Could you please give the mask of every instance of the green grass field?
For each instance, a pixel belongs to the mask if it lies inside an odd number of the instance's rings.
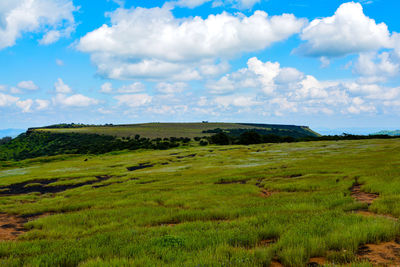
[[[68,128],[46,129],[37,129],[43,131],[48,131],[60,133],[69,133],[73,132],[80,133],[87,133],[102,134],[120,137],[133,137],[137,134],[143,137],[150,138],[188,137],[190,138],[206,136],[212,135],[212,133],[201,133],[205,130],[213,130],[217,128],[224,129],[271,129],[267,126],[258,126],[236,123],[146,123],[144,124],[139,124],[107,126],[84,127],[80,128]],[[284,132],[289,128],[300,132],[318,136],[319,135],[308,128],[299,126],[289,126],[285,125],[279,126],[274,127],[280,129]]]
[[[27,232],[14,241],[0,242],[0,266],[269,266],[273,260],[287,266],[305,266],[311,257],[324,257],[331,266],[350,263],[354,266],[370,266],[369,262],[359,262],[357,255],[358,248],[364,244],[395,240],[400,234],[398,221],[381,216],[364,216],[351,211],[366,207],[372,212],[400,217],[400,140],[363,140],[355,141],[306,142],[286,144],[266,144],[247,146],[215,146],[180,148],[162,151],[117,152],[96,156],[60,156],[22,161],[17,167],[0,169],[0,187],[6,188],[21,182],[26,193],[0,195],[0,212],[21,215],[43,214],[47,215],[26,224]],[[379,193],[379,198],[370,206],[355,201],[350,195],[350,188],[357,181],[363,184],[362,190]],[[42,194],[28,190],[42,185],[45,190],[70,186],[68,190]],[[140,165],[149,167],[130,171],[126,168]]]

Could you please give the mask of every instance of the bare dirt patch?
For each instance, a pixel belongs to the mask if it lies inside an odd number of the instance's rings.
[[[277,192],[275,192],[269,191],[262,186],[264,185],[261,185],[261,180],[258,180],[260,181],[255,184],[255,185],[261,189],[260,194],[261,197],[266,198],[270,197],[273,194]]]
[[[24,224],[30,221],[49,215],[49,214],[32,215],[26,216],[18,216],[9,214],[1,213],[0,214],[0,241],[9,241],[16,240],[18,236],[22,235],[28,231],[24,226]]]
[[[392,241],[390,242],[386,242],[378,244],[368,244],[360,247],[358,253],[358,258],[361,260],[367,260],[375,266],[400,266],[400,245],[396,242]]]
[[[272,267],[283,267],[283,265],[279,262],[275,260],[271,262],[269,266]]]
[[[267,198],[271,196],[272,194],[272,192],[271,192],[266,189],[262,189],[260,193],[260,196],[264,198]]]
[[[350,188],[351,194],[351,196],[356,200],[362,203],[365,203],[369,205],[372,204],[373,201],[379,197],[379,194],[375,193],[369,193],[361,191],[361,184],[356,183]]]
[[[397,221],[398,219],[392,216],[393,215],[385,214],[379,214],[372,212],[371,212],[367,210],[356,210],[355,213],[358,214],[368,217],[381,217]]]
[[[321,257],[313,257],[315,258],[310,258],[309,263],[306,265],[309,267],[315,267],[324,266],[327,262],[327,260],[325,258]]]
[[[400,243],[393,241],[388,242],[384,242],[379,244],[367,244],[360,246],[358,251],[357,256],[359,260],[363,261],[367,260],[374,266],[400,266]],[[351,191],[351,195],[356,201],[370,205],[380,196],[376,193],[369,193],[361,191],[361,184],[356,182],[350,189]],[[377,214],[373,212],[366,210],[356,210],[355,213],[368,217],[382,217],[393,220],[397,221],[398,219],[388,214]]]
[[[276,243],[277,240],[275,239],[264,239],[266,240],[262,240],[259,242],[259,246],[270,246],[275,243]]]

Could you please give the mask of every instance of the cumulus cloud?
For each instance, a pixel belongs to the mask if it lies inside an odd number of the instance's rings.
[[[125,95],[120,95],[113,97],[118,101],[118,105],[123,105],[134,108],[146,105],[152,102],[152,96],[145,94],[127,94]]]
[[[256,101],[254,96],[236,95],[231,95],[227,96],[220,96],[215,98],[214,101],[216,104],[226,108],[230,106],[239,107],[250,107],[261,104],[261,102]]]
[[[59,93],[64,94],[73,92],[72,91],[72,89],[66,84],[65,84],[61,78],[58,78],[56,82],[54,83],[54,87],[56,92]]]
[[[213,2],[213,6],[230,5],[231,5],[236,8],[241,9],[251,9],[255,4],[260,2],[260,0],[224,0],[226,1],[218,0],[179,0],[177,1],[171,2],[168,4],[174,6],[174,5],[182,7],[194,8],[202,5],[209,2]]]
[[[11,105],[17,102],[19,99],[20,98],[16,97],[2,93],[0,93],[0,107],[10,106]]]
[[[267,114],[283,115],[289,113],[300,112],[314,114],[349,114],[372,113],[378,112],[378,107],[393,105],[400,100],[400,88],[386,87],[376,83],[362,83],[359,79],[345,80],[322,81],[311,75],[307,75],[294,68],[280,66],[279,62],[263,62],[254,57],[248,60],[247,67],[225,75],[218,80],[209,83],[208,87],[211,93],[225,94],[215,97],[210,101],[203,97],[196,105],[203,108],[212,106],[212,103],[222,108],[256,106],[258,111]],[[249,91],[254,94],[249,96]]]
[[[337,10],[333,16],[320,19],[313,20],[308,26],[304,28],[300,36],[306,43],[302,44],[296,51],[307,56],[320,57],[327,57],[325,58],[344,56],[350,54],[377,50],[381,48],[390,48],[392,45],[391,37],[386,24],[382,23],[377,24],[374,20],[368,17],[363,13],[363,9],[360,3],[350,2],[341,5]]]
[[[39,42],[42,44],[50,44],[62,37],[67,36],[74,30],[75,26],[73,12],[77,10],[77,6],[76,8],[71,0],[2,0],[0,4],[0,49],[6,48],[14,45],[17,39],[21,37],[24,33],[31,32],[44,32],[44,36]]]
[[[180,93],[184,91],[184,90],[188,88],[188,84],[183,82],[170,83],[162,82],[160,84],[159,82],[156,86],[157,91],[164,94],[171,94]]]
[[[32,81],[22,81],[20,82],[19,82],[17,86],[19,87],[17,88],[28,90],[36,90],[40,88]]]
[[[23,101],[18,101],[16,102],[16,106],[20,108],[21,109],[23,113],[28,113],[32,111],[31,108],[34,102],[32,99],[28,99]]]
[[[114,91],[112,84],[109,82],[105,82],[101,87],[100,92],[105,93],[136,93],[141,92],[145,90],[145,86],[143,83],[139,82],[135,82],[128,85],[124,85],[121,87],[115,90]]]
[[[58,94],[53,98],[53,102],[55,105],[59,105],[67,107],[87,107],[92,105],[96,105],[100,102],[98,100],[85,96],[81,94],[76,94],[69,96],[68,96],[64,94]]]
[[[177,0],[179,1],[172,2],[169,4],[176,5],[182,7],[194,8],[202,5],[208,2],[210,2],[213,0]]]
[[[252,15],[248,17],[242,14],[233,15],[225,12],[217,15],[210,15],[205,19],[200,17],[180,18],[175,18],[168,8],[155,8],[147,9],[139,8],[126,9],[120,8],[109,14],[111,21],[111,25],[104,25],[81,38],[77,46],[80,51],[90,53],[92,61],[96,64],[99,73],[107,77],[115,79],[154,78],[152,79],[168,77],[177,80],[187,80],[200,79],[202,74],[217,72],[221,68],[226,68],[226,62],[218,68],[212,68],[216,61],[229,58],[241,53],[261,50],[276,42],[283,40],[300,31],[305,23],[305,19],[297,19],[294,15],[288,14],[269,17],[264,11],[257,11]]]
[[[364,100],[359,97],[356,97],[352,99],[352,101],[351,105],[347,108],[347,112],[353,114],[359,114],[362,112],[376,112],[376,107],[371,104],[367,103],[366,104]]]
[[[366,83],[385,82],[389,78],[394,77],[399,74],[400,70],[400,61],[394,58],[393,53],[385,52],[380,53],[382,54],[372,53],[364,53],[360,54],[356,63],[355,62],[354,71],[355,73],[361,76],[360,81]]]
[[[36,106],[37,104],[36,110],[44,110],[48,108],[50,104],[50,101],[42,99],[37,99],[35,100]]]

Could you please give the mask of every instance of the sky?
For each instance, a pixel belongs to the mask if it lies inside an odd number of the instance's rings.
[[[398,15],[400,0],[384,0],[343,1],[335,0],[174,0],[168,1],[124,0],[0,0],[0,129],[33,127],[61,123],[114,124],[152,122],[186,122],[205,121],[271,123],[305,125],[323,133],[342,131],[360,132],[400,128],[400,20]]]

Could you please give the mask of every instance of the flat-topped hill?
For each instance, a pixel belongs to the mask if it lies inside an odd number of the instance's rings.
[[[214,134],[219,131],[218,129],[228,132],[238,132],[240,135],[240,130],[254,130],[263,134],[273,134],[281,136],[302,137],[311,136],[315,137],[320,135],[306,126],[270,124],[235,123],[212,123],[204,122],[202,123],[153,123],[135,124],[113,125],[92,125],[70,124],[61,124],[38,128],[31,128],[30,131],[49,131],[59,133],[83,133],[111,135],[117,137],[133,137],[137,135],[148,138],[190,137],[189,138],[205,136],[209,136]]]

